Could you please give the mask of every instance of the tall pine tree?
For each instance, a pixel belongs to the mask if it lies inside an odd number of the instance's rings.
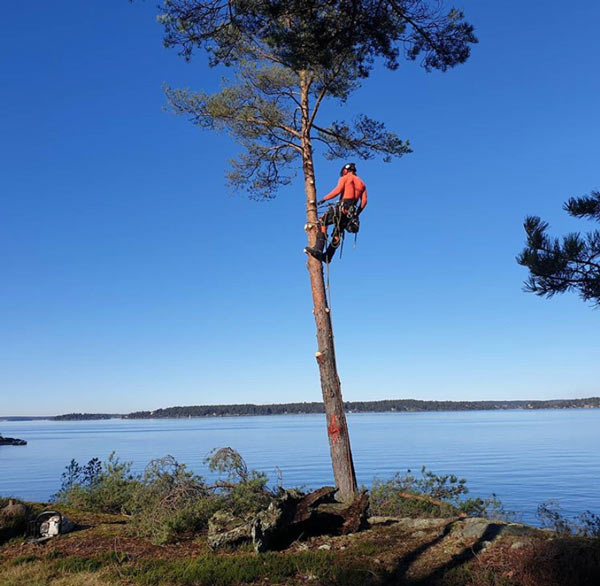
[[[438,0],[164,0],[159,18],[165,30],[164,40],[166,47],[175,47],[188,61],[199,48],[207,52],[211,66],[223,64],[232,68],[235,76],[216,94],[168,88],[167,95],[172,108],[202,128],[229,132],[242,147],[242,152],[233,162],[228,177],[230,184],[247,190],[253,199],[272,198],[280,186],[289,184],[296,169],[301,168],[304,176],[308,246],[314,246],[317,232],[316,180],[313,161],[314,147],[319,146],[327,159],[350,158],[369,159],[379,154],[386,162],[410,152],[409,143],[386,129],[385,124],[363,114],[350,121],[321,119],[321,105],[329,99],[345,102],[368,76],[378,58],[390,69],[396,69],[401,58],[420,62],[425,69],[444,71],[468,59],[471,44],[476,42],[472,27],[457,9],[444,10]],[[357,488],[336,362],[330,312],[326,298],[322,263],[309,255],[307,263],[310,278],[318,345],[316,356],[320,374],[334,476],[340,500],[351,500]]]

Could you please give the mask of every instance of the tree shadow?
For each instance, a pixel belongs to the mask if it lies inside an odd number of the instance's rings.
[[[563,536],[541,541],[528,547],[521,548],[516,552],[514,563],[516,572],[523,576],[522,582],[527,586],[537,583],[552,586],[588,586],[600,584],[600,539],[575,536]]]
[[[486,563],[487,570],[493,573],[497,571],[499,579],[506,568],[510,569],[516,583],[526,586],[586,586],[600,584],[600,539],[573,536],[559,537],[555,536],[550,539],[541,537],[527,542],[516,549],[492,550],[492,556]],[[464,548],[441,565],[419,579],[408,577],[409,569],[420,556],[437,545],[449,535],[456,521],[447,524],[435,538],[421,545],[399,559],[393,571],[389,572],[381,582],[387,586],[431,586],[441,583],[454,570],[458,570],[476,558],[487,544],[494,541],[502,532],[504,524],[490,523],[474,544]]]
[[[426,586],[436,583],[449,571],[470,561],[481,551],[484,546],[485,542],[494,540],[501,531],[502,525],[496,524],[490,524],[472,546],[466,547],[459,553],[454,555],[450,560],[421,579],[408,579],[407,573],[413,563],[424,553],[438,544],[448,536],[457,521],[453,521],[445,525],[442,531],[433,539],[424,543],[399,559],[394,570],[389,575],[383,583],[390,586],[395,585],[410,584],[416,586]]]
[[[493,523],[488,525],[483,533],[472,546],[466,547],[460,552],[456,554],[447,562],[423,578],[414,582],[415,586],[427,586],[431,584],[436,584],[448,572],[467,563],[476,557],[484,547],[486,542],[490,542],[497,538],[502,530],[502,525]]]
[[[451,521],[443,527],[442,531],[433,539],[422,544],[399,559],[394,570],[390,573],[387,579],[385,580],[385,584],[401,584],[405,582],[406,574],[412,563],[426,551],[441,542],[450,532],[456,521]]]

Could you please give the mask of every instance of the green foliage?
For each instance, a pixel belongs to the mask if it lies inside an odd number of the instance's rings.
[[[219,500],[207,489],[203,478],[186,469],[185,464],[180,464],[171,455],[167,457],[151,461],[146,468],[131,501],[131,508],[133,516],[132,524],[138,535],[149,537],[154,543],[161,544],[192,536],[197,532],[205,528],[210,517],[220,506]]]
[[[98,571],[107,561],[105,557],[101,558],[93,558],[78,556],[70,556],[62,559],[58,559],[53,563],[56,569],[62,572],[77,573]]]
[[[527,235],[526,246],[517,258],[517,262],[529,269],[530,275],[525,285],[525,290],[541,296],[551,297],[557,293],[569,291],[578,292],[583,301],[592,301],[596,306],[600,305],[600,231],[596,230],[588,233],[584,236],[578,233],[572,233],[565,236],[561,240],[548,236],[547,231],[549,225],[536,216],[526,217],[524,227]],[[600,221],[600,192],[594,191],[589,196],[568,199],[563,208],[572,216]]]
[[[371,159],[377,154],[382,155],[384,162],[390,162],[393,156],[401,156],[412,152],[409,145],[409,141],[403,141],[395,134],[387,131],[384,124],[361,114],[354,121],[352,125],[344,122],[335,121],[327,128],[321,128],[315,124],[314,126],[318,133],[318,139],[325,143],[329,149],[325,152],[325,158],[332,160],[340,158],[347,158],[354,155],[364,160]]]
[[[165,46],[178,48],[185,59],[190,59],[195,48],[206,48],[213,66],[218,63],[233,64],[249,50],[268,52],[279,62],[293,70],[313,68],[332,69],[339,63],[340,55],[348,60],[347,69],[357,69],[356,75],[367,76],[376,57],[382,57],[389,68],[396,69],[401,52],[410,61],[422,56],[422,65],[427,69],[445,70],[465,61],[470,53],[469,45],[477,42],[471,25],[465,22],[463,13],[452,8],[444,14],[440,3],[423,0],[391,0],[383,2],[371,0],[350,1],[342,0],[236,0],[227,2],[215,1],[165,0],[158,20],[165,28]]]
[[[589,196],[577,197],[572,197],[564,204],[564,208],[570,215],[574,217],[600,221],[600,192],[593,190]]]
[[[341,120],[317,125],[317,114],[324,100],[330,98],[344,102],[370,73],[377,58],[382,60],[389,69],[397,69],[401,55],[410,60],[420,59],[425,69],[445,70],[465,61],[476,38],[461,12],[452,9],[444,13],[439,2],[426,0],[349,1],[343,0],[237,0],[227,2],[217,0],[165,0],[159,18],[165,32],[165,47],[176,47],[188,61],[197,47],[207,51],[211,66],[219,63],[236,67],[236,79],[226,82],[221,92],[211,95],[167,88],[167,97],[175,113],[185,115],[202,128],[228,131],[242,146],[242,153],[234,160],[228,178],[232,186],[245,188],[254,199],[272,198],[279,186],[288,185],[294,175],[293,165],[302,159],[305,173],[311,166],[313,144],[322,146],[327,158],[354,157],[368,159],[380,154],[386,162],[410,152],[409,144],[385,129],[384,124],[361,114],[352,125]]]
[[[73,459],[62,476],[62,487],[55,496],[56,503],[85,511],[111,513],[128,513],[131,517],[131,527],[138,535],[147,537],[157,545],[191,537],[206,529],[208,521],[217,510],[226,508],[236,514],[255,512],[266,508],[275,496],[267,487],[267,475],[253,470],[249,470],[240,454],[230,448],[214,449],[207,461],[211,470],[225,477],[209,487],[204,479],[170,456],[150,461],[142,474],[131,474],[131,462],[121,462],[113,453],[104,464],[95,458],[82,467]]]
[[[275,496],[267,487],[268,477],[263,473],[254,470],[248,471],[246,464],[238,452],[230,447],[212,450],[206,461],[211,471],[224,475],[225,479],[218,482],[215,487],[227,508],[237,515],[259,511],[267,508]]]
[[[152,585],[170,584],[180,586],[225,586],[266,581],[277,584],[286,583],[298,576],[311,576],[316,584],[326,585],[365,586],[374,583],[378,583],[377,576],[370,565],[347,559],[341,560],[330,552],[317,551],[313,552],[292,553],[283,555],[279,553],[253,554],[239,554],[235,556],[199,556],[187,561],[179,560],[175,562],[164,560],[141,560],[134,565],[125,566],[121,570],[122,575],[137,584]]]
[[[420,477],[412,474],[410,469],[404,475],[397,473],[390,479],[385,481],[375,478],[370,493],[370,512],[375,515],[417,517],[451,517],[462,513],[471,516],[483,516],[499,518],[508,516],[500,502],[494,495],[486,499],[464,497],[469,492],[465,480],[450,474],[438,475],[422,466]]]
[[[19,556],[14,558],[8,562],[12,566],[17,566],[26,564],[38,561],[42,559],[38,555],[32,554],[25,554],[27,555]]]
[[[231,162],[232,168],[228,176],[229,184],[234,187],[244,187],[253,196],[259,198],[272,198],[276,187],[289,184],[295,173],[286,170],[300,155],[298,130],[289,124],[295,117],[286,101],[275,98],[282,95],[291,95],[297,86],[297,79],[292,78],[289,71],[277,65],[258,67],[252,63],[243,63],[235,81],[226,85],[222,91],[214,95],[167,88],[166,95],[175,113],[185,115],[195,124],[203,128],[228,131],[245,149],[239,157]]]
[[[62,484],[60,489],[52,498],[59,504],[87,511],[111,513],[129,513],[131,500],[139,484],[137,479],[131,472],[131,462],[121,462],[113,451],[107,461],[101,464],[97,458],[92,459],[85,466],[80,466],[75,460],[71,460],[62,476]]]
[[[568,536],[570,535],[590,538],[594,537],[596,538],[600,537],[600,516],[588,510],[581,513],[570,519],[564,515],[559,505],[556,501],[547,501],[538,506],[537,512],[537,516],[543,527],[549,528],[563,536]]]

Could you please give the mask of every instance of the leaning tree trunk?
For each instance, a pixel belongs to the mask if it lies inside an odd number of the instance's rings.
[[[316,355],[320,376],[335,484],[338,489],[338,499],[345,501],[353,499],[357,493],[357,485],[341,391],[341,384],[337,371],[333,333],[330,310],[327,301],[322,263],[309,254],[307,265],[310,277],[314,316],[316,324],[318,348]],[[301,85],[303,170],[305,181],[307,224],[306,228],[309,246],[314,246],[317,232],[317,219],[316,191],[310,131],[307,82],[303,76]]]

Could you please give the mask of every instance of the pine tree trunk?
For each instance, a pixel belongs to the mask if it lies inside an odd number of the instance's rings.
[[[318,348],[316,355],[320,376],[335,484],[338,489],[337,498],[345,502],[351,500],[357,495],[357,486],[341,390],[341,384],[337,371],[333,333],[330,310],[327,301],[322,263],[308,254],[307,268],[309,272],[313,302],[313,311],[316,324]],[[317,232],[317,220],[316,191],[309,123],[308,86],[305,75],[301,77],[302,129],[303,169],[305,181],[307,224],[306,228],[309,246],[314,246]]]

